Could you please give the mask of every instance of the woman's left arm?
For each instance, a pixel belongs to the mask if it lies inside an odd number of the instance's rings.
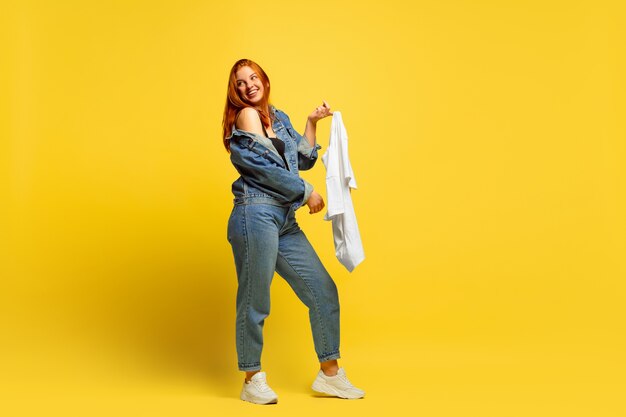
[[[305,129],[304,135],[308,142],[311,147],[314,147],[316,143],[316,127],[317,121],[328,116],[332,114],[330,107],[326,101],[323,101],[323,105],[318,107],[308,116],[306,124]]]

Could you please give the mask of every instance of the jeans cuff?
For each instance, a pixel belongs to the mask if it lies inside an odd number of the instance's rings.
[[[260,362],[256,362],[252,363],[238,363],[239,370],[242,371],[257,371],[261,369],[261,367]]]
[[[331,352],[320,355],[318,355],[319,362],[321,362],[338,359],[340,358],[340,354],[339,349],[335,351]]]

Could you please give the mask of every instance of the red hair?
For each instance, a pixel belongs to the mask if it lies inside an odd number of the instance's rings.
[[[223,143],[227,151],[230,152],[230,141],[226,138],[230,136],[232,132],[232,126],[239,111],[245,107],[253,107],[259,112],[262,122],[266,127],[270,126],[271,120],[268,107],[270,91],[270,82],[268,76],[260,66],[252,60],[246,59],[239,59],[233,66],[230,72],[227,92],[227,96],[222,123],[223,129]],[[257,73],[264,86],[264,93],[261,102],[256,106],[253,105],[240,95],[239,91],[236,84],[236,74],[239,68],[247,66]]]

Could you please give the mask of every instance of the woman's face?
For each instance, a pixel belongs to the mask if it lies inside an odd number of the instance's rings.
[[[254,105],[259,103],[262,99],[264,94],[264,86],[259,76],[253,69],[248,66],[242,66],[236,73],[236,86],[239,93],[242,98]]]

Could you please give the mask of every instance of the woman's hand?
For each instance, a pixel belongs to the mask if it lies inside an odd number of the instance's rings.
[[[318,107],[308,116],[308,120],[312,122],[314,124],[319,120],[333,114],[330,109],[330,107],[327,102],[323,100],[323,105]]]
[[[324,201],[321,195],[314,190],[313,190],[309,198],[306,203],[310,210],[309,213],[312,214],[316,213],[322,210],[325,206]]]

